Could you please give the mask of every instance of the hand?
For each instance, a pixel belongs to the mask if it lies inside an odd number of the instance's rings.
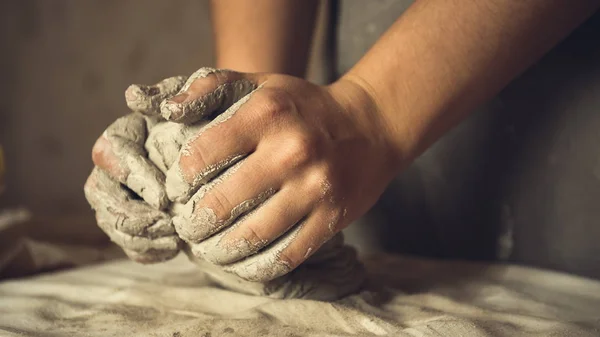
[[[185,77],[173,77],[165,80],[153,86],[130,86],[126,92],[126,100],[129,107],[135,112],[120,118],[109,126],[93,147],[92,157],[96,166],[87,181],[84,189],[87,200],[95,211],[98,224],[131,258],[139,262],[148,263],[163,261],[174,257],[180,251],[180,240],[173,227],[170,215],[161,210],[169,204],[164,187],[164,173],[146,157],[145,143],[150,130],[163,119],[158,115],[160,101],[171,96],[180,89],[185,81]]]
[[[325,88],[297,78],[274,74],[246,74],[229,71],[203,68],[190,77],[179,94],[161,103],[161,112],[167,120],[180,123],[194,123],[205,118],[217,115],[214,120],[189,139],[166,176],[167,194],[172,201],[186,204],[176,212],[173,222],[180,237],[190,244],[193,254],[217,264],[245,279],[265,281],[283,275],[303,262],[325,242],[372,206],[396,172],[395,159],[383,121],[373,100],[361,85],[345,79]]]

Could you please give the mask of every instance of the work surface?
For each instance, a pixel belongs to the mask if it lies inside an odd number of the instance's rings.
[[[370,290],[331,303],[306,300],[281,300],[245,295],[218,288],[205,274],[183,256],[164,264],[145,266],[125,260],[121,260],[28,278],[0,282],[0,332],[2,336],[250,336],[337,336],[356,335],[431,336],[600,336],[600,282],[549,272],[513,266],[488,265],[457,262],[445,262],[379,255],[366,262],[372,280],[381,283],[369,286]]]

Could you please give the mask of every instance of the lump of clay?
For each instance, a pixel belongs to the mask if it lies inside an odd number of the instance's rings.
[[[229,265],[219,266],[210,263],[202,255],[203,245],[209,245],[219,239],[227,229],[227,228],[200,243],[185,242],[183,250],[193,262],[197,264],[220,285],[226,288],[253,295],[269,296],[276,298],[303,298],[321,300],[333,300],[357,291],[365,281],[365,274],[354,249],[344,244],[343,236],[340,232],[332,239],[326,243],[306,261],[295,269],[281,277],[265,282],[255,282],[246,280],[236,275],[243,274],[247,270],[241,270],[242,266],[264,263],[269,263],[267,256],[262,256],[260,251],[245,259],[252,259],[250,264],[244,263],[249,261],[235,262]],[[176,161],[180,150],[186,140],[198,133],[208,122],[200,122],[193,125],[187,125],[164,121],[160,121],[150,130],[145,146],[149,159],[165,174]],[[171,203],[166,209],[172,216],[176,216],[182,211],[183,205],[176,203]],[[180,236],[184,241],[186,236]],[[277,240],[271,245],[277,245]]]

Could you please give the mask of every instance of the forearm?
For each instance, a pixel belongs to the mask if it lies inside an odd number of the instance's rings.
[[[225,68],[245,72],[267,72],[288,74],[300,77],[304,76],[306,70],[318,4],[318,0],[287,1],[273,0],[213,0],[211,4],[216,62],[217,68]]]
[[[600,1],[540,0],[517,1],[513,0],[470,1],[466,0],[420,0],[415,3],[386,33],[368,53],[344,78],[359,84],[370,93],[383,116],[383,126],[388,131],[402,163],[407,164],[463,118],[477,106],[494,95],[593,13]]]

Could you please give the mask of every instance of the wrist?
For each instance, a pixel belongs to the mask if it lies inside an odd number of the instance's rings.
[[[407,130],[399,126],[398,115],[393,115],[389,112],[395,111],[399,111],[399,108],[390,108],[388,103],[383,100],[381,95],[364,77],[354,74],[348,73],[329,86],[333,91],[339,93],[337,97],[350,112],[349,113],[363,120],[358,123],[368,126],[367,132],[380,140],[388,149],[387,154],[396,170],[396,172],[402,169],[409,164],[414,158],[412,146]]]
[[[358,132],[368,138],[373,147],[379,150],[384,163],[382,174],[388,175],[391,180],[406,164],[405,156],[399,137],[392,135],[393,131],[389,122],[383,114],[382,109],[370,87],[359,78],[351,76],[344,76],[335,82],[327,86],[327,89],[341,108],[342,112]]]

